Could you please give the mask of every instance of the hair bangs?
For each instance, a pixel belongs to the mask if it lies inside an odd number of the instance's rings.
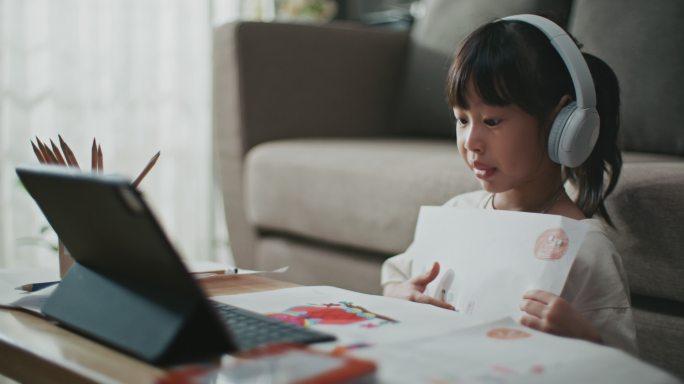
[[[512,54],[516,50],[506,49],[506,42],[503,38],[503,32],[501,23],[493,23],[483,27],[486,31],[476,31],[467,39],[457,55],[453,65],[450,70],[447,93],[449,106],[469,109],[468,91],[470,87],[488,105],[505,106],[515,103],[516,96],[512,90],[519,89],[519,82],[520,72],[516,70],[518,66]]]

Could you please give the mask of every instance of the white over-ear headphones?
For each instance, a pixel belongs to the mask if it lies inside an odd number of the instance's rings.
[[[568,70],[574,85],[576,96],[576,101],[571,102],[560,111],[555,118],[549,133],[548,154],[552,161],[568,167],[576,167],[582,164],[590,155],[596,143],[599,133],[600,121],[596,106],[596,97],[594,85],[588,66],[576,44],[563,29],[553,22],[543,17],[529,14],[523,14],[506,17],[500,20],[511,20],[524,22],[534,26],[546,35],[563,60]]]

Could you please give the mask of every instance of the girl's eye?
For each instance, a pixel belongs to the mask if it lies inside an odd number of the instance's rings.
[[[482,121],[488,126],[492,127],[498,125],[501,121],[500,119],[496,118],[489,118]]]
[[[463,126],[467,125],[468,122],[467,119],[461,118],[457,118],[457,125],[459,126]]]

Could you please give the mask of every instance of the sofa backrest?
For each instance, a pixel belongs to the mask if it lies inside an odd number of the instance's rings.
[[[675,115],[684,110],[684,32],[679,24],[684,18],[684,0],[662,0],[646,2],[641,0],[575,0],[569,23],[569,29],[584,46],[585,51],[596,55],[606,61],[616,73],[620,82],[622,99],[621,120],[622,142],[624,150],[657,153],[684,156],[684,131],[681,118]]]
[[[446,75],[452,56],[460,42],[471,32],[485,22],[509,15],[525,13],[534,13],[554,16],[564,27],[567,22],[571,4],[571,0],[427,0],[427,10],[425,16],[417,21],[411,32],[404,78],[394,125],[399,134],[414,136],[453,137],[453,127],[452,120],[444,92]]]

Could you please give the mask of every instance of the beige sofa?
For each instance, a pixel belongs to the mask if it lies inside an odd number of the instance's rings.
[[[622,86],[622,140],[626,164],[618,187],[607,206],[618,228],[612,234],[628,270],[642,357],[684,377],[684,246],[682,216],[684,209],[684,126],[676,113],[684,110],[684,34],[678,24],[684,17],[684,2],[673,0],[646,2],[635,0],[513,0],[430,1],[427,14],[408,34],[343,25],[317,26],[235,22],[215,29],[214,109],[215,147],[233,253],[239,266],[263,268],[291,266],[284,278],[303,284],[326,284],[379,294],[379,273],[382,260],[405,249],[411,241],[419,206],[441,204],[452,196],[479,187],[458,157],[450,118],[443,94],[444,75],[451,51],[468,32],[486,20],[517,13],[539,12],[555,14],[584,45],[586,50],[603,58],[616,70]]]

